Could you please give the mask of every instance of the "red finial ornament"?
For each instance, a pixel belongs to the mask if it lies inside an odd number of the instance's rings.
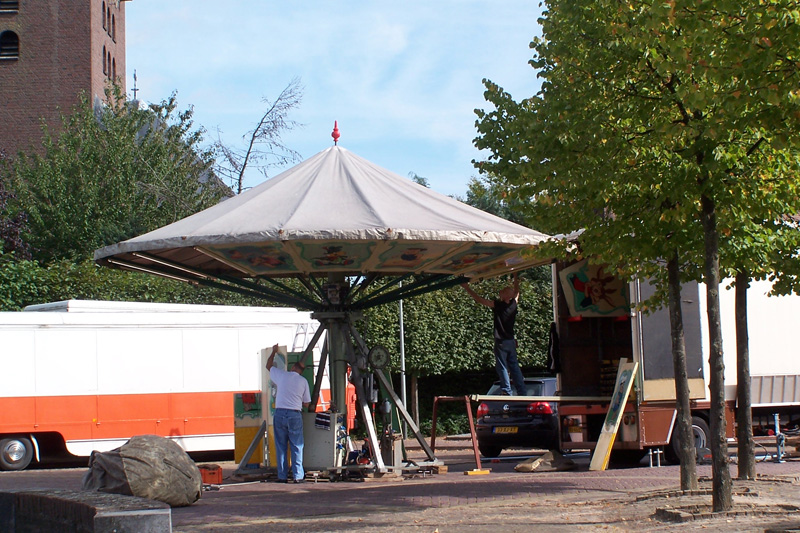
[[[331,135],[334,141],[334,144],[337,145],[340,135],[338,127],[338,121],[335,121],[334,128]]]

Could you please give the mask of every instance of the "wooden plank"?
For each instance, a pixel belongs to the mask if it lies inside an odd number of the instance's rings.
[[[589,469],[593,471],[601,471],[607,468],[612,447],[617,434],[623,411],[631,390],[636,373],[638,362],[628,362],[622,357],[619,365],[615,387],[611,403],[591,460]]]
[[[477,475],[488,475],[491,471],[491,469],[475,469],[468,471],[464,471],[464,475],[470,475],[468,476]]]

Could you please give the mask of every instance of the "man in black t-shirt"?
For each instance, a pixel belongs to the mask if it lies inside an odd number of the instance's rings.
[[[500,380],[502,394],[512,395],[511,385],[512,383],[518,395],[525,396],[526,392],[523,375],[520,368],[517,357],[517,343],[514,336],[514,326],[518,308],[519,290],[519,280],[516,272],[513,276],[513,286],[507,286],[500,291],[497,299],[489,300],[480,296],[471,289],[467,283],[461,284],[467,293],[478,303],[492,309],[494,325],[494,351],[496,366],[496,370]]]

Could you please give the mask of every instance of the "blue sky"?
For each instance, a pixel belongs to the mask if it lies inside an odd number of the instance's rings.
[[[518,99],[533,95],[539,87],[535,72],[526,62],[531,58],[530,41],[541,32],[537,22],[542,10],[537,0],[440,0],[389,2],[343,1],[338,2],[245,0],[214,1],[204,0],[137,0],[126,3],[127,91],[133,89],[133,72],[137,73],[140,100],[160,102],[176,90],[180,110],[193,106],[196,124],[209,130],[208,141],[221,129],[223,142],[238,145],[267,108],[262,99],[273,100],[297,76],[305,90],[302,102],[288,117],[305,125],[285,135],[283,141],[305,159],[330,146],[334,121],[338,121],[341,137],[338,145],[406,178],[411,171],[428,179],[431,188],[443,194],[464,196],[469,178],[477,174],[470,160],[484,158],[471,144],[476,134],[474,108],[489,108],[483,97],[482,78],[492,79]],[[257,172],[246,175],[246,186],[254,186],[265,179]],[[272,168],[270,178],[283,169]]]

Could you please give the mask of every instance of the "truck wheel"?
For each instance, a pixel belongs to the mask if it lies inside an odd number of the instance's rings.
[[[707,448],[710,440],[710,430],[705,420],[697,416],[692,416],[692,428],[693,436],[696,448]],[[668,446],[664,450],[667,461],[673,464],[680,464],[679,444],[674,431],[673,436]]]
[[[31,462],[33,457],[33,446],[31,440],[25,437],[13,437],[9,438],[0,439],[0,470],[14,471],[26,469]]]
[[[499,456],[502,452],[502,448],[498,446],[493,446],[485,445],[483,446],[479,445],[479,450],[482,455],[489,458],[494,458]]]

